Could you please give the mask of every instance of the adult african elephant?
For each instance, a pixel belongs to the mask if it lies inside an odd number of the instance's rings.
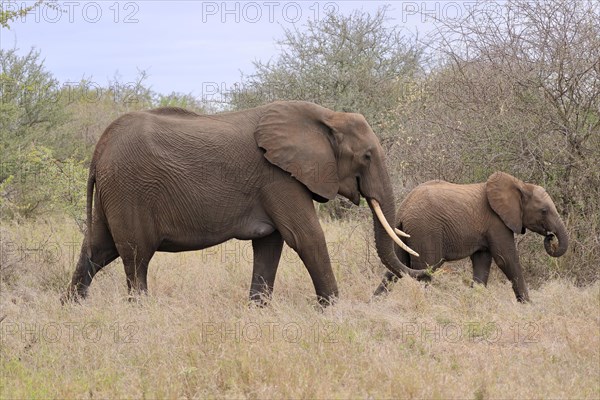
[[[339,293],[332,270],[325,239],[312,200],[325,202],[340,194],[358,205],[361,195],[366,198],[374,214],[374,231],[377,250],[382,262],[395,274],[428,279],[426,272],[408,269],[395,256],[393,240],[402,243],[386,220],[395,221],[394,199],[380,143],[361,114],[335,112],[309,102],[277,102],[249,110],[213,115],[200,115],[177,108],[166,108],[130,113],[120,117],[107,128],[98,142],[91,162],[87,190],[87,231],[77,266],[64,299],[84,297],[93,277],[100,269],[120,256],[123,260],[129,292],[146,292],[148,263],[156,251],[176,252],[204,249],[234,238],[252,241],[254,257],[250,299],[262,305],[270,297],[284,241],[299,254],[311,277],[320,303],[329,304]]]
[[[554,257],[560,257],[567,251],[568,239],[565,227],[551,198],[542,187],[526,183],[506,173],[496,172],[484,183],[465,185],[454,184],[443,181],[430,181],[416,187],[400,205],[395,226],[412,236],[406,243],[420,253],[420,258],[413,258],[400,249],[396,249],[399,259],[412,268],[421,269],[433,264],[438,267],[445,261],[452,261],[470,257],[473,268],[473,282],[487,284],[492,258],[511,282],[518,301],[524,302],[530,300],[514,240],[514,234],[524,234],[527,229],[545,236],[544,245],[547,253]],[[374,294],[378,295],[387,291],[391,282],[396,278],[388,272]],[[557,245],[553,240],[554,236],[559,240]]]

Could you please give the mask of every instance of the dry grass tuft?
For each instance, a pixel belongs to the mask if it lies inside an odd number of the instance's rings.
[[[342,297],[338,304],[321,311],[315,307],[314,291],[307,273],[297,256],[287,248],[278,274],[273,304],[263,309],[248,307],[247,296],[251,270],[251,251],[246,242],[231,242],[203,252],[156,255],[149,273],[150,295],[132,303],[127,301],[124,273],[120,264],[109,266],[96,277],[87,300],[81,305],[60,306],[58,299],[72,271],[81,238],[75,226],[56,221],[34,225],[16,225],[2,227],[0,319],[1,337],[0,398],[76,398],[89,397],[116,398],[429,398],[600,398],[600,286],[597,282],[582,289],[565,280],[552,280],[531,291],[532,304],[517,304],[509,284],[496,272],[490,279],[489,288],[468,287],[469,269],[458,263],[427,286],[410,279],[402,279],[386,297],[373,301],[370,295],[378,283],[382,269],[372,248],[370,224],[351,222],[329,222],[324,224]]]

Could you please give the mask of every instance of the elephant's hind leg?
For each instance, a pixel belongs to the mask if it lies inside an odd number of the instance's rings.
[[[92,231],[91,257],[88,257],[88,251],[87,238],[83,241],[78,262],[70,284],[65,295],[61,298],[61,302],[65,303],[66,301],[75,300],[86,297],[88,288],[96,274],[105,266],[113,261],[119,256],[110,232],[104,223],[96,220],[93,224]]]
[[[283,243],[283,239],[280,232],[276,231],[271,234],[263,238],[252,240],[254,259],[252,281],[250,291],[250,300],[261,306],[265,306],[270,299],[272,294],[275,278],[282,251]]]
[[[492,256],[490,252],[486,251],[479,251],[470,256],[472,262],[473,270],[473,282],[485,285],[487,285],[489,275],[492,261]]]
[[[117,247],[122,258],[126,275],[129,294],[134,295],[143,294],[147,293],[147,274],[149,262],[154,254],[156,248],[127,242],[125,243],[118,243]]]

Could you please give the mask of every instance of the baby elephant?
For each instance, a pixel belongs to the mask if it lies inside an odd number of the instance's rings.
[[[492,258],[511,282],[518,301],[525,302],[529,300],[528,293],[514,240],[514,234],[524,234],[527,229],[544,236],[544,247],[550,256],[561,257],[568,249],[568,238],[565,227],[551,198],[542,187],[526,183],[506,173],[496,172],[484,183],[461,185],[438,180],[424,183],[415,188],[402,203],[398,210],[396,226],[411,236],[406,243],[419,253],[420,257],[411,256],[396,246],[396,252],[400,260],[413,269],[424,269],[431,265],[471,257],[474,282],[487,284]],[[397,279],[393,274],[387,273],[374,294],[379,295],[389,290],[390,283]]]

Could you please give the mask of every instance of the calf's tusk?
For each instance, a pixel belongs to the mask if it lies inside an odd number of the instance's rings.
[[[397,228],[394,228],[395,233],[399,236],[406,237],[406,238],[410,238],[410,235]]]

